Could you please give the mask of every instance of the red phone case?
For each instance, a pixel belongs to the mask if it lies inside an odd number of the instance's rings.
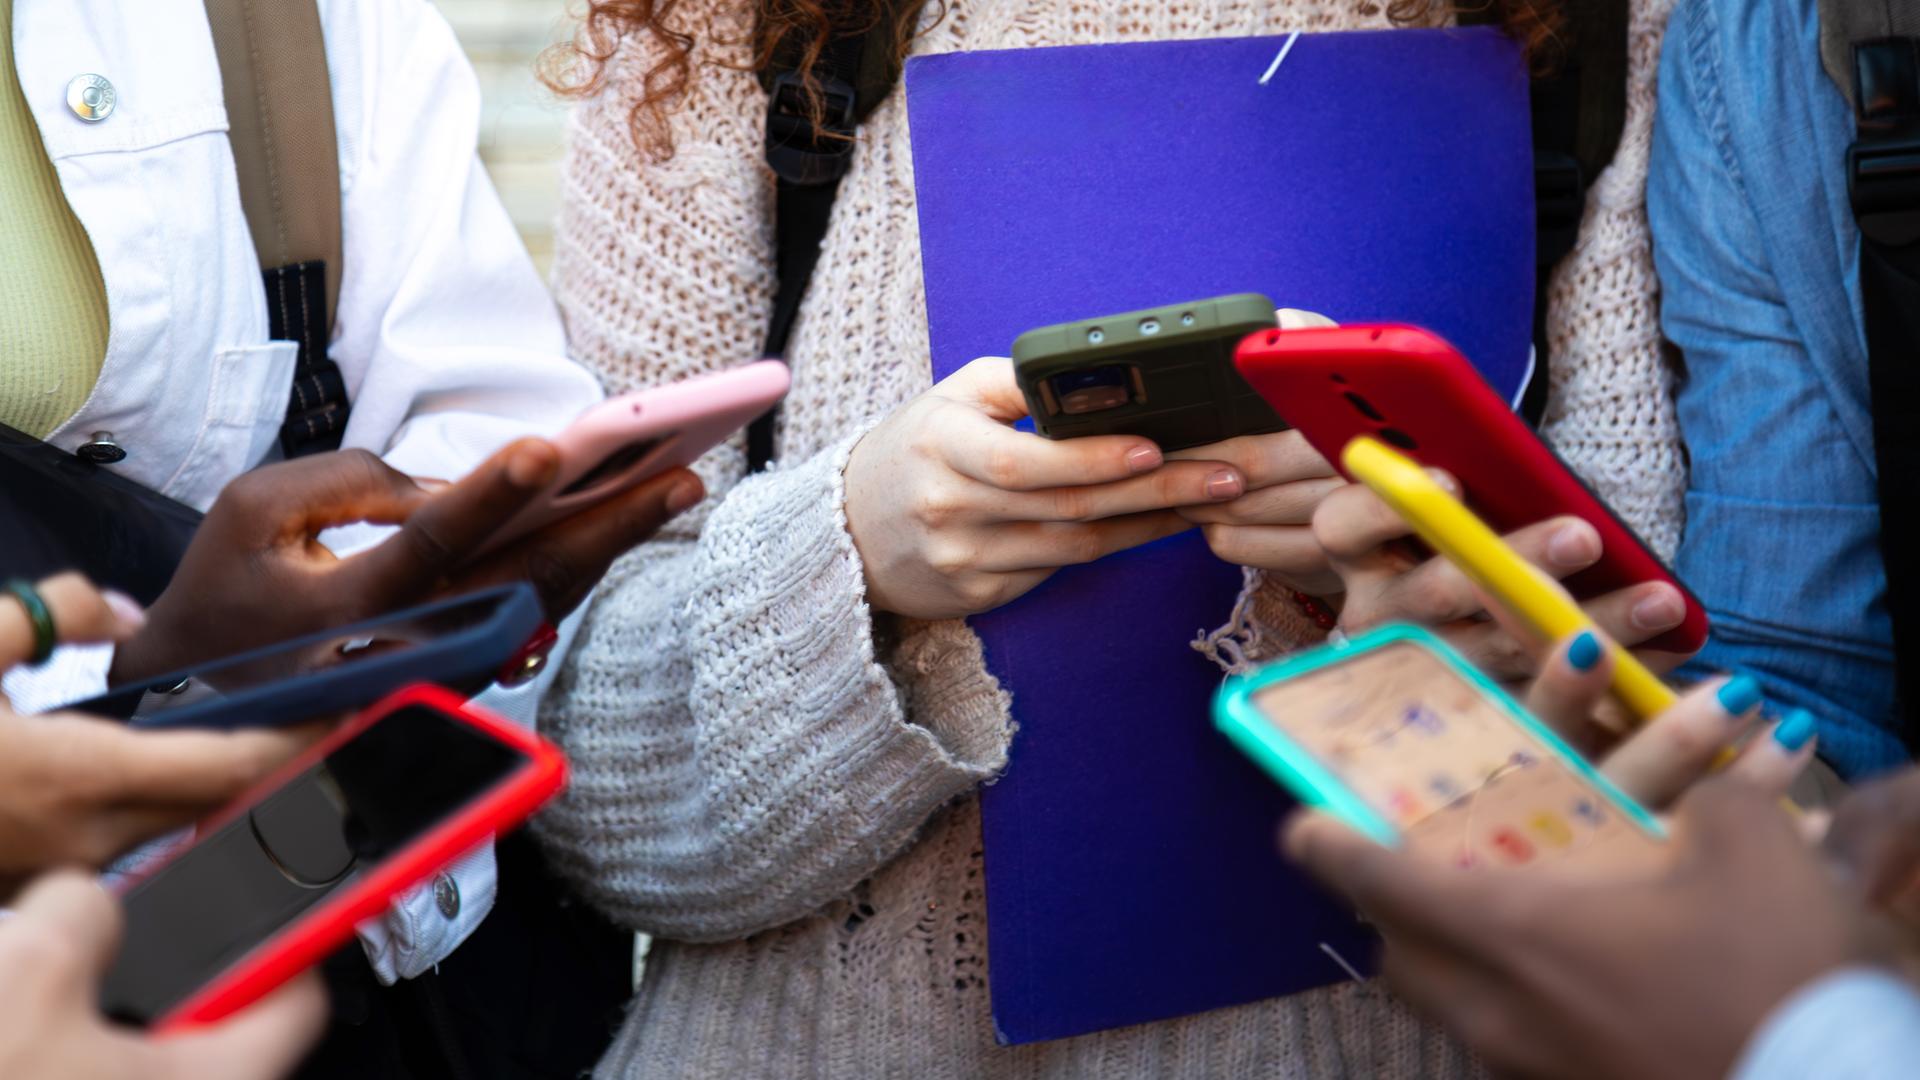
[[[1646,581],[1665,581],[1680,589],[1688,604],[1684,623],[1645,644],[1647,648],[1691,654],[1705,642],[1709,621],[1702,605],[1659,559],[1510,408],[1464,357],[1437,335],[1411,326],[1354,326],[1259,332],[1242,340],[1235,362],[1243,377],[1329,461],[1337,463],[1344,445],[1358,435],[1374,435],[1430,466],[1450,471],[1464,485],[1468,504],[1502,534],[1554,516],[1575,515],[1589,522],[1601,535],[1604,555],[1598,564],[1564,581],[1569,591],[1583,600]]]
[[[410,845],[390,856],[263,942],[151,1025],[156,1032],[176,1031],[219,1021],[249,1006],[334,951],[351,937],[357,924],[386,911],[395,895],[431,876],[492,835],[510,830],[565,786],[567,763],[556,747],[519,726],[467,704],[461,695],[424,683],[401,690],[367,709],[203,824],[202,832],[211,831],[249,811],[256,803],[389,714],[418,705],[466,723],[527,756],[527,763]],[[128,889],[150,873],[121,886]]]

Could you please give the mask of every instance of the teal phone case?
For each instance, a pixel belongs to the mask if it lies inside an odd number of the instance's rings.
[[[1398,846],[1400,831],[1296,741],[1266,719],[1252,697],[1275,684],[1346,662],[1375,649],[1402,643],[1412,644],[1435,655],[1558,757],[1628,819],[1652,836],[1665,838],[1665,830],[1654,815],[1630,797],[1563,740],[1558,734],[1534,717],[1499,686],[1432,632],[1411,624],[1390,624],[1341,642],[1310,650],[1230,679],[1215,696],[1214,711],[1216,726],[1241,750],[1306,805],[1326,811],[1383,846]]]

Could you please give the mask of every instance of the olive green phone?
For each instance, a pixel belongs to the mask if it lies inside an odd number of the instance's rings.
[[[1241,294],[1044,327],[1021,334],[1011,349],[1017,376],[1038,432],[1051,440],[1110,434],[1141,435],[1168,451],[1216,442],[1234,436],[1275,432],[1288,427],[1272,407],[1241,378],[1234,365],[1235,347],[1249,334],[1275,328],[1276,310],[1271,300],[1256,294]]]

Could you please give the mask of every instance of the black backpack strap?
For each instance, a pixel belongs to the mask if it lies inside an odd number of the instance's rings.
[[[1896,655],[1899,699],[1904,721],[1903,736],[1910,750],[1920,750],[1920,669],[1908,654],[1920,637],[1920,511],[1920,426],[1913,421],[1920,408],[1920,37],[1883,37],[1852,42],[1852,84],[1843,87],[1855,107],[1856,139],[1848,151],[1849,193],[1861,234],[1861,274],[1881,525],[1881,542]]]
[[[831,39],[810,72],[803,71],[805,42],[784,41],[761,80],[769,95],[765,148],[766,161],[776,176],[775,225],[777,288],[764,353],[783,360],[799,308],[818,260],[841,179],[851,165],[858,126],[891,90],[899,75],[897,40],[903,21],[918,13],[919,0],[888,3],[872,25]],[[748,430],[748,471],[759,472],[773,459],[777,406],[751,424]]]
[[[1535,364],[1518,410],[1535,427],[1544,416],[1550,382],[1547,331],[1548,289],[1553,269],[1574,249],[1590,183],[1612,162],[1625,124],[1628,13],[1626,0],[1583,0],[1568,6],[1570,49],[1550,58],[1551,68],[1532,82],[1530,103],[1535,162],[1536,240],[1536,290],[1532,332]],[[1491,4],[1457,15],[1462,25],[1497,23],[1503,12]]]

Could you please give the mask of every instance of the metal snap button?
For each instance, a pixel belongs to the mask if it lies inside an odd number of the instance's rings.
[[[433,884],[433,892],[437,908],[444,917],[449,920],[456,918],[460,910],[460,893],[456,883],[449,874],[442,872],[435,877]]]
[[[71,110],[82,120],[89,123],[97,123],[111,115],[115,108],[117,96],[114,87],[107,79],[97,74],[88,73],[75,76],[67,85],[66,100]]]
[[[114,464],[122,461],[128,456],[127,451],[116,443],[111,432],[94,432],[88,442],[82,444],[75,450],[76,456],[90,463],[102,465]]]

